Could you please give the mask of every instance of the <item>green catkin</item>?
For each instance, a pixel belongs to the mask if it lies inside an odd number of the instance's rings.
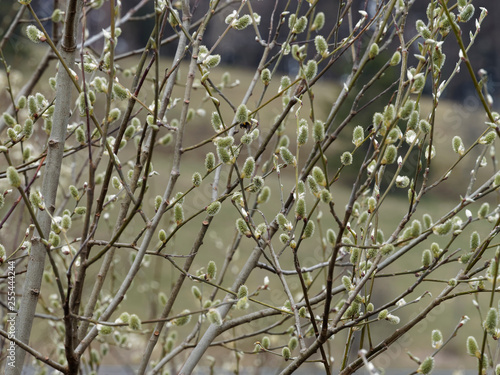
[[[288,346],[286,346],[282,348],[282,356],[285,360],[286,361],[290,359],[291,355],[290,347],[289,349]]]
[[[471,4],[466,5],[461,11],[459,15],[459,21],[462,22],[467,22],[473,17],[475,10],[474,6]]]
[[[370,46],[369,53],[369,58],[372,59],[376,57],[379,53],[379,46],[375,43],[374,43]]]
[[[183,326],[189,323],[191,319],[190,310],[186,309],[185,309],[178,315],[183,315],[179,317],[173,320],[172,319],[172,324],[176,326]]]
[[[481,242],[479,233],[476,231],[475,231],[471,234],[470,241],[470,249],[473,250],[477,249],[479,247],[480,243]]]
[[[322,12],[318,12],[316,15],[312,25],[311,26],[311,31],[318,31],[322,29],[325,23],[325,14]]]
[[[434,358],[432,357],[427,357],[421,364],[418,369],[417,371],[418,373],[426,375],[431,373],[434,367]]]
[[[391,164],[395,162],[397,158],[397,150],[396,146],[392,145],[388,145],[384,153],[381,163],[384,164]]]
[[[324,123],[318,120],[317,119],[314,123],[313,128],[313,138],[315,142],[322,142],[325,138],[325,134]]]
[[[458,136],[454,136],[452,140],[452,147],[454,152],[460,155],[463,155],[465,151],[464,145],[462,139]]]
[[[207,266],[207,272],[206,274],[208,279],[211,280],[215,279],[217,270],[216,263],[213,261],[209,261],[208,265]]]
[[[433,330],[431,334],[431,339],[432,347],[434,348],[438,348],[442,345],[443,341],[443,337],[441,331],[436,329],[437,330]]]
[[[493,335],[496,333],[496,330],[498,322],[498,313],[497,309],[492,307],[493,308],[490,308],[483,323],[483,327],[488,334]]]
[[[415,103],[413,100],[407,100],[404,106],[401,108],[400,113],[400,117],[405,120],[408,120],[410,116],[414,109]]]
[[[422,256],[422,265],[424,268],[428,268],[430,265],[432,261],[432,254],[430,250],[428,249],[427,249],[423,251]]]
[[[198,187],[201,185],[202,181],[202,177],[200,173],[199,172],[195,172],[192,176],[192,182],[193,186]]]
[[[327,183],[325,175],[320,167],[316,166],[313,169],[311,174],[318,185],[323,186],[323,187],[327,185]]]
[[[221,207],[221,203],[219,201],[215,201],[208,205],[206,210],[208,215],[210,216],[214,216],[219,213]]]
[[[211,323],[215,325],[220,326],[222,323],[222,319],[220,314],[218,310],[216,309],[210,308],[207,314],[207,316],[210,322]]]
[[[240,218],[239,217],[236,221],[236,227],[238,231],[239,231],[241,235],[245,235],[245,236],[250,234],[248,227],[244,219]]]
[[[391,244],[385,244],[380,250],[382,255],[387,255],[391,254],[394,250],[394,246]]]
[[[285,147],[280,147],[279,152],[281,157],[286,164],[293,165],[295,166],[296,160],[294,155]]]
[[[133,330],[140,330],[141,328],[141,321],[139,317],[135,314],[131,314],[129,319],[128,324],[129,328]]]
[[[306,204],[304,199],[303,198],[299,198],[296,203],[295,211],[295,215],[298,220],[299,220],[305,217],[306,215]]]
[[[246,178],[250,178],[253,174],[255,170],[255,159],[252,157],[248,157],[246,160],[242,169],[241,176],[239,176],[243,179]]]
[[[466,341],[466,343],[467,353],[472,356],[479,358],[481,354],[480,353],[478,346],[478,344],[476,340],[473,336],[469,336]]]
[[[271,195],[271,190],[268,186],[264,186],[262,190],[258,196],[257,201],[260,204],[266,203],[268,202]]]
[[[196,300],[197,300],[201,301],[202,297],[202,295],[200,289],[196,286],[192,286],[191,289],[192,294]]]
[[[479,143],[482,144],[486,144],[490,145],[491,144],[495,141],[496,137],[496,135],[495,131],[491,131],[489,132],[479,139]]]
[[[158,233],[158,239],[163,243],[165,243],[167,238],[167,236],[165,230],[161,229]]]
[[[304,231],[302,238],[305,239],[309,238],[314,234],[315,226],[314,222],[311,220],[309,220],[306,225]]]
[[[483,219],[488,215],[490,208],[490,206],[488,202],[484,202],[480,207],[478,211],[478,218]]]
[[[392,56],[390,61],[390,65],[393,66],[394,66],[398,65],[401,61],[401,53],[398,51],[396,51]]]
[[[272,76],[271,71],[267,68],[266,68],[262,70],[261,75],[261,81],[265,84],[263,85],[268,86],[272,78]]]
[[[239,104],[241,105],[237,108],[236,115],[236,121],[239,123],[246,123],[248,120],[248,112],[247,108],[245,104]]]
[[[291,337],[289,341],[288,346],[290,349],[292,351],[296,349],[298,345],[298,341],[297,337],[293,336],[294,337]]]
[[[34,43],[39,43],[43,41],[45,41],[45,37],[42,31],[40,31],[37,27],[33,25],[29,25],[26,29],[26,34],[30,40]]]
[[[129,98],[130,94],[128,90],[121,85],[117,83],[113,85],[113,92],[114,96],[120,100],[124,100]]]
[[[316,50],[316,52],[321,56],[325,58],[328,52],[328,45],[325,39],[322,35],[317,35],[315,38],[314,42]]]
[[[352,142],[356,147],[358,147],[363,143],[364,139],[364,128],[359,125],[355,127],[353,131]]]
[[[218,112],[213,112],[211,116],[211,124],[213,128],[216,132],[219,132],[222,128],[222,121]]]
[[[309,60],[306,65],[304,71],[304,75],[307,80],[311,80],[316,76],[317,72],[317,62],[314,60]]]
[[[341,163],[345,166],[351,165],[353,161],[353,157],[351,153],[347,151],[345,151],[341,156],[340,161],[341,159]]]
[[[326,189],[322,189],[320,193],[320,198],[323,203],[328,204],[331,202],[332,198],[332,196],[330,192]]]
[[[15,188],[19,188],[21,185],[21,179],[17,171],[14,166],[9,166],[7,169],[6,174],[10,185]]]
[[[419,122],[419,112],[416,110],[414,110],[410,115],[407,124],[407,130],[416,130]]]
[[[182,204],[178,203],[176,203],[174,207],[174,218],[177,225],[181,224],[184,220],[184,213]]]
[[[301,126],[298,131],[297,142],[300,147],[306,143],[307,143],[308,138],[308,134],[309,134],[307,125],[305,126]]]
[[[304,32],[307,26],[307,18],[304,16],[302,16],[294,22],[292,32],[296,34],[300,34],[300,33]]]
[[[227,164],[231,163],[231,156],[227,148],[223,147],[217,147],[217,152],[219,159],[222,163]]]
[[[334,246],[336,242],[336,235],[333,229],[328,229],[326,233],[326,239],[329,245]]]
[[[215,167],[215,156],[212,152],[208,152],[205,158],[205,167],[207,171],[210,171],[214,169]]]
[[[414,77],[414,81],[411,90],[412,93],[416,93],[416,94],[420,93],[423,89],[425,85],[425,78],[424,74],[420,73]]]

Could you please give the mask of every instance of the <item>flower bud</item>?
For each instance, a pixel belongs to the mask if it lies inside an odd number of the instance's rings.
[[[293,336],[294,337],[291,337],[289,341],[288,346],[290,349],[292,351],[297,348],[298,344],[298,340],[297,337]]]
[[[458,136],[454,136],[452,142],[452,147],[454,152],[460,154],[458,155],[463,155],[465,151],[464,145],[461,138]]]
[[[303,198],[299,198],[296,203],[295,212],[295,214],[296,218],[300,220],[306,216],[306,204],[304,199]]]
[[[240,104],[237,109],[236,114],[236,121],[239,123],[246,123],[248,120],[248,112],[247,108],[245,104]]]

